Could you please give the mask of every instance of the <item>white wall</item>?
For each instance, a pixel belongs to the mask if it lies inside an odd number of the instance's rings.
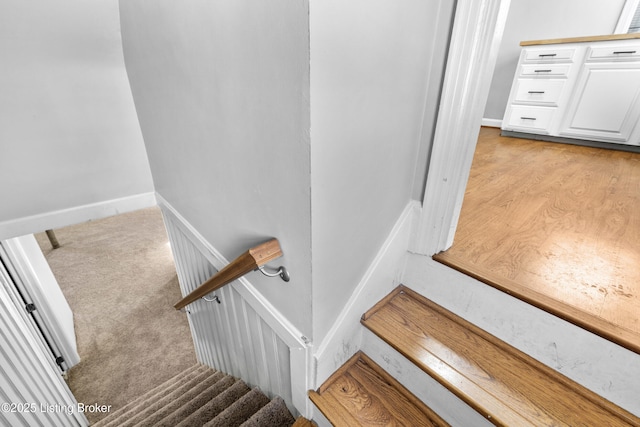
[[[153,184],[124,66],[119,28],[118,4],[116,0],[61,0],[56,2],[7,0],[0,7],[0,94],[0,172],[3,178],[0,188],[0,224],[22,218],[42,215],[154,191]],[[42,223],[44,227],[64,225],[59,217],[54,224]],[[2,238],[13,237],[9,226],[2,234]],[[19,230],[16,234],[24,234],[41,230]]]
[[[311,52],[311,154],[314,338],[318,343],[327,333],[411,197],[414,177],[417,162],[431,66],[434,61],[433,22],[440,12],[440,2],[375,0],[318,0],[310,2]],[[435,61],[442,63],[444,57],[438,57]]]
[[[283,261],[293,276],[289,284],[253,275],[247,278],[299,329],[318,342],[325,336],[411,198],[424,121],[428,90],[437,91],[440,86],[430,81],[431,64],[444,62],[444,48],[435,49],[433,24],[442,14],[441,5],[451,14],[452,2],[393,1],[385,0],[320,1],[309,4],[295,0],[264,2],[253,0],[208,2],[203,0],[147,2],[138,0],[121,2],[122,31],[128,73],[158,193],[229,260],[250,246],[272,236],[279,238],[285,254]]]
[[[285,256],[272,265],[284,264],[292,274],[290,283],[253,273],[247,276],[271,304],[307,335],[311,337],[311,229],[309,139],[309,38],[307,2],[297,0],[225,0],[221,1],[123,0],[121,4],[121,21],[127,69],[148,153],[157,192],[229,261],[251,247],[271,237],[278,237]]]
[[[566,0],[562,1],[552,0],[520,0],[511,2],[511,7],[509,13],[484,115],[485,119],[502,120],[519,57],[521,41],[598,35],[613,34],[625,0]]]

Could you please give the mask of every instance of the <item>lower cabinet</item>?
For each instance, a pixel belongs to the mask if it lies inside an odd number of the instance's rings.
[[[638,146],[640,141],[633,139],[633,132],[640,118],[640,63],[630,63],[589,63],[585,64],[568,105],[559,132],[561,136],[574,137],[621,143],[629,143]]]
[[[506,128],[512,130],[535,133],[542,134],[549,134],[555,113],[557,109],[555,108],[517,105],[513,105],[509,110],[503,122],[507,124]]]
[[[627,40],[550,44],[539,46],[526,46],[522,51],[502,125],[503,130],[551,136],[640,146],[640,41],[636,38]]]

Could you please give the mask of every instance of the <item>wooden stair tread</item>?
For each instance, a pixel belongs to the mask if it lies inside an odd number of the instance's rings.
[[[602,337],[640,354],[640,335],[636,332],[591,313],[586,310],[578,308],[573,304],[552,297],[544,293],[523,285],[514,280],[497,274],[487,267],[470,263],[467,258],[445,251],[434,255],[433,259],[438,262],[515,297]]]
[[[420,401],[362,352],[358,352],[327,380],[318,390],[309,392],[309,397],[331,423],[336,427],[345,426],[377,426],[381,425],[406,426],[449,426],[446,422]]]
[[[293,427],[317,427],[317,424],[301,416],[299,416],[296,420],[292,426]]]
[[[463,400],[497,425],[514,426],[537,425],[598,425],[617,426],[640,425],[640,419],[477,327],[404,286],[400,286],[363,316],[361,323]]]

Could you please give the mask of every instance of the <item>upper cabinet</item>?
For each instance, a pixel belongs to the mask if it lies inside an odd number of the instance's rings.
[[[621,36],[601,37],[552,41],[524,42],[502,126],[502,130],[578,139],[635,145],[640,145],[640,40],[637,35]]]

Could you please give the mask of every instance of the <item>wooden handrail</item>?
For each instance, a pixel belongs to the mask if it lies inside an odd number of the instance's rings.
[[[274,238],[250,249],[238,257],[174,305],[175,309],[179,310],[191,303],[216,290],[275,259],[283,255],[278,240]]]

